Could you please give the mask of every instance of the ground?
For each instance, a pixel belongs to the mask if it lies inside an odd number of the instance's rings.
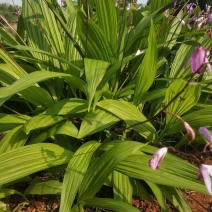
[[[23,211],[30,212],[58,212],[59,210],[59,196],[47,195],[46,196],[40,195],[36,195],[32,196],[29,198],[30,202],[26,203],[21,197],[17,195],[14,195],[9,198],[7,198],[4,202],[8,203],[9,204],[11,209],[15,212],[19,212]],[[190,191],[182,191],[186,199],[192,210],[192,212],[212,212],[212,198],[211,196],[198,193]],[[151,212],[159,212],[161,211],[159,206],[156,201],[155,204],[153,204],[140,198],[136,197],[134,197],[132,201],[132,205],[138,208],[142,211]],[[93,208],[88,208],[84,211],[89,212],[106,212],[108,211],[104,210]],[[169,211],[172,212],[177,212],[176,208],[175,210],[170,204],[169,207]]]

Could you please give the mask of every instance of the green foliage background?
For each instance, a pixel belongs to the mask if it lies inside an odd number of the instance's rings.
[[[3,137],[0,142],[0,192],[2,198],[16,193],[25,197],[30,194],[49,194],[60,195],[60,211],[84,211],[83,206],[99,207],[115,211],[139,211],[131,205],[132,196],[136,195],[153,202],[150,193],[155,195],[163,211],[168,211],[166,200],[170,202],[180,211],[192,211],[177,188],[181,188],[207,193],[203,182],[197,179],[198,168],[177,156],[168,153],[159,169],[153,172],[147,163],[157,148],[164,145],[178,148],[187,144],[185,129],[179,120],[168,114],[158,113],[166,106],[167,111],[178,115],[187,121],[196,132],[200,126],[212,127],[211,118],[211,73],[206,72],[200,76],[193,76],[189,66],[184,67],[196,46],[201,45],[206,49],[211,49],[211,38],[206,32],[210,26],[205,25],[202,29],[183,28],[178,20],[183,17],[188,18],[186,12],[182,10],[176,15],[165,18],[164,13],[168,8],[174,13],[172,0],[160,0],[151,2],[149,7],[139,8],[133,4],[128,11],[124,6],[126,2],[120,1],[119,7],[115,7],[115,0],[98,0],[82,1],[73,2],[66,0],[66,8],[61,8],[56,1],[44,0],[28,0],[23,2],[21,15],[18,20],[17,31],[14,36],[0,28],[0,131]],[[53,174],[64,172],[64,179],[41,181],[36,177],[44,170]],[[110,187],[113,192],[113,197],[101,198],[97,195],[104,185]],[[27,181],[29,185],[24,194],[12,188],[14,184]],[[197,134],[195,142],[203,144],[202,138]],[[139,48],[140,54],[135,54]]]
[[[4,16],[9,23],[14,22],[16,22],[18,20],[17,11],[18,7],[15,7],[12,5],[4,3],[0,3],[0,15]],[[3,20],[0,17],[0,23],[5,24]]]

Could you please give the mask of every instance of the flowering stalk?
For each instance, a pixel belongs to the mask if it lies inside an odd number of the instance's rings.
[[[189,141],[190,142],[194,140],[195,138],[195,133],[191,126],[186,122],[181,118],[183,117],[178,116],[178,115],[164,110],[163,112],[167,114],[169,114],[175,117],[180,120],[183,124],[185,128],[187,133],[187,137]]]

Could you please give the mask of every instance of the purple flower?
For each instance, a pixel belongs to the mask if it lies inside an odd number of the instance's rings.
[[[16,14],[19,16],[21,16],[21,11],[19,10],[17,10]]]
[[[184,20],[180,19],[179,20],[181,24],[183,28],[184,27],[186,23],[185,22]]]
[[[202,46],[198,46],[193,53],[191,57],[191,67],[192,71],[194,74],[198,73],[200,74],[204,72],[204,64],[206,64],[209,70],[211,70],[211,66],[208,59],[209,53],[209,51],[206,51]]]
[[[191,14],[196,6],[196,4],[194,3],[188,3],[186,6],[187,10],[187,14]]]
[[[65,6],[65,0],[61,0],[61,6]]]
[[[199,168],[198,178],[199,180],[203,179],[205,183],[205,185],[210,195],[212,195],[212,185],[211,181],[212,173],[212,166],[210,165],[201,164]]]
[[[176,6],[177,2],[177,0],[174,0],[174,8]]]
[[[210,132],[207,128],[203,127],[200,127],[199,130],[199,132],[205,136],[208,140],[209,143],[212,143],[212,136]]]
[[[163,147],[163,148],[157,150],[153,155],[149,161],[149,165],[152,169],[153,170],[158,169],[160,164],[164,158],[168,150],[168,148],[167,147]]]

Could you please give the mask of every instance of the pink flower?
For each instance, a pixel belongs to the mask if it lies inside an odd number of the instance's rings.
[[[181,19],[179,19],[180,22],[183,28],[185,25],[185,21]]]
[[[21,11],[19,10],[17,10],[16,14],[19,16],[21,16]]]
[[[199,180],[203,179],[205,183],[205,185],[210,195],[212,195],[212,185],[211,181],[212,173],[212,166],[210,165],[201,164],[199,168],[198,178]]]
[[[199,130],[199,132],[205,136],[208,140],[209,143],[212,143],[212,136],[210,132],[207,128],[203,127],[200,127]]]
[[[149,161],[149,165],[152,169],[153,170],[158,169],[160,164],[164,158],[168,150],[168,148],[166,147],[164,147],[160,149],[155,152]]]
[[[168,9],[166,10],[165,10],[164,14],[167,19],[169,16],[169,9]]]
[[[204,64],[206,64],[209,70],[211,70],[211,66],[208,59],[209,53],[209,51],[206,51],[202,46],[198,46],[193,53],[191,57],[191,68],[193,73],[198,73],[200,74],[204,72]]]
[[[191,14],[196,6],[196,4],[194,3],[189,3],[186,5],[187,11],[188,12],[186,13]]]

